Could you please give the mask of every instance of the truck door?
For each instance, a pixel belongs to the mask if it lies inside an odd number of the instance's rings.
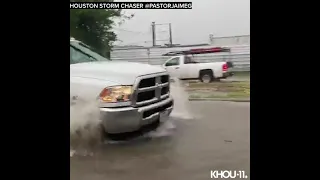
[[[186,79],[191,78],[195,78],[198,76],[194,73],[198,71],[195,71],[195,66],[196,66],[193,60],[190,56],[184,56],[183,63],[182,65],[181,63],[180,70],[180,78],[184,78]]]
[[[173,58],[168,60],[164,65],[164,67],[170,75],[170,76],[178,78],[180,78],[180,57],[175,57]]]

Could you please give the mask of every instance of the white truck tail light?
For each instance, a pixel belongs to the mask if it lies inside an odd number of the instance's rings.
[[[222,65],[222,71],[227,71],[228,69],[228,65],[226,63]]]

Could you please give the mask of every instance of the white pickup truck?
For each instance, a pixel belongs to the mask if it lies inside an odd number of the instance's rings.
[[[70,92],[71,104],[79,102],[96,102],[99,104],[101,124],[105,132],[111,134],[115,134],[135,131],[152,124],[156,124],[155,129],[159,123],[167,119],[173,109],[174,101],[170,94],[170,87],[169,74],[163,68],[146,64],[134,63],[119,61],[111,61],[94,52],[87,46],[81,42],[70,38]]]
[[[175,77],[182,80],[193,79],[198,79],[203,82],[207,83],[211,82],[215,80],[223,79],[233,75],[232,70],[232,66],[233,66],[231,62],[220,62],[204,63],[200,63],[193,60],[192,56],[188,55],[181,55],[179,56],[174,56],[167,60],[162,66],[162,67],[166,69],[170,76]]]

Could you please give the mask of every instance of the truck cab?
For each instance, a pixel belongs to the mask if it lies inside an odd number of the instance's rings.
[[[165,62],[162,66],[171,76],[182,80],[191,79],[198,79],[203,82],[209,83],[215,80],[223,79],[229,77],[233,75],[232,70],[233,65],[232,62],[226,62],[222,61],[220,62],[200,63],[194,60],[192,54],[201,54],[200,50],[195,52],[189,51],[179,51],[177,52],[171,52],[164,55],[170,55],[171,57],[167,60]],[[200,49],[204,51],[203,53],[213,53]]]
[[[194,61],[193,62],[192,57],[184,55],[180,56],[175,56],[169,59],[163,64],[163,68],[165,68],[171,76],[183,79],[186,79],[191,78],[197,76],[197,74],[194,74],[195,72],[191,70],[193,64],[198,63]]]

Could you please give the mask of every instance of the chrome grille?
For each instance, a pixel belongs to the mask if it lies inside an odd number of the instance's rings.
[[[169,97],[170,84],[169,79],[169,75],[165,72],[163,73],[155,74],[144,76],[138,77],[134,85],[134,90],[132,98],[132,106],[137,107],[139,107],[158,102],[165,99]]]

